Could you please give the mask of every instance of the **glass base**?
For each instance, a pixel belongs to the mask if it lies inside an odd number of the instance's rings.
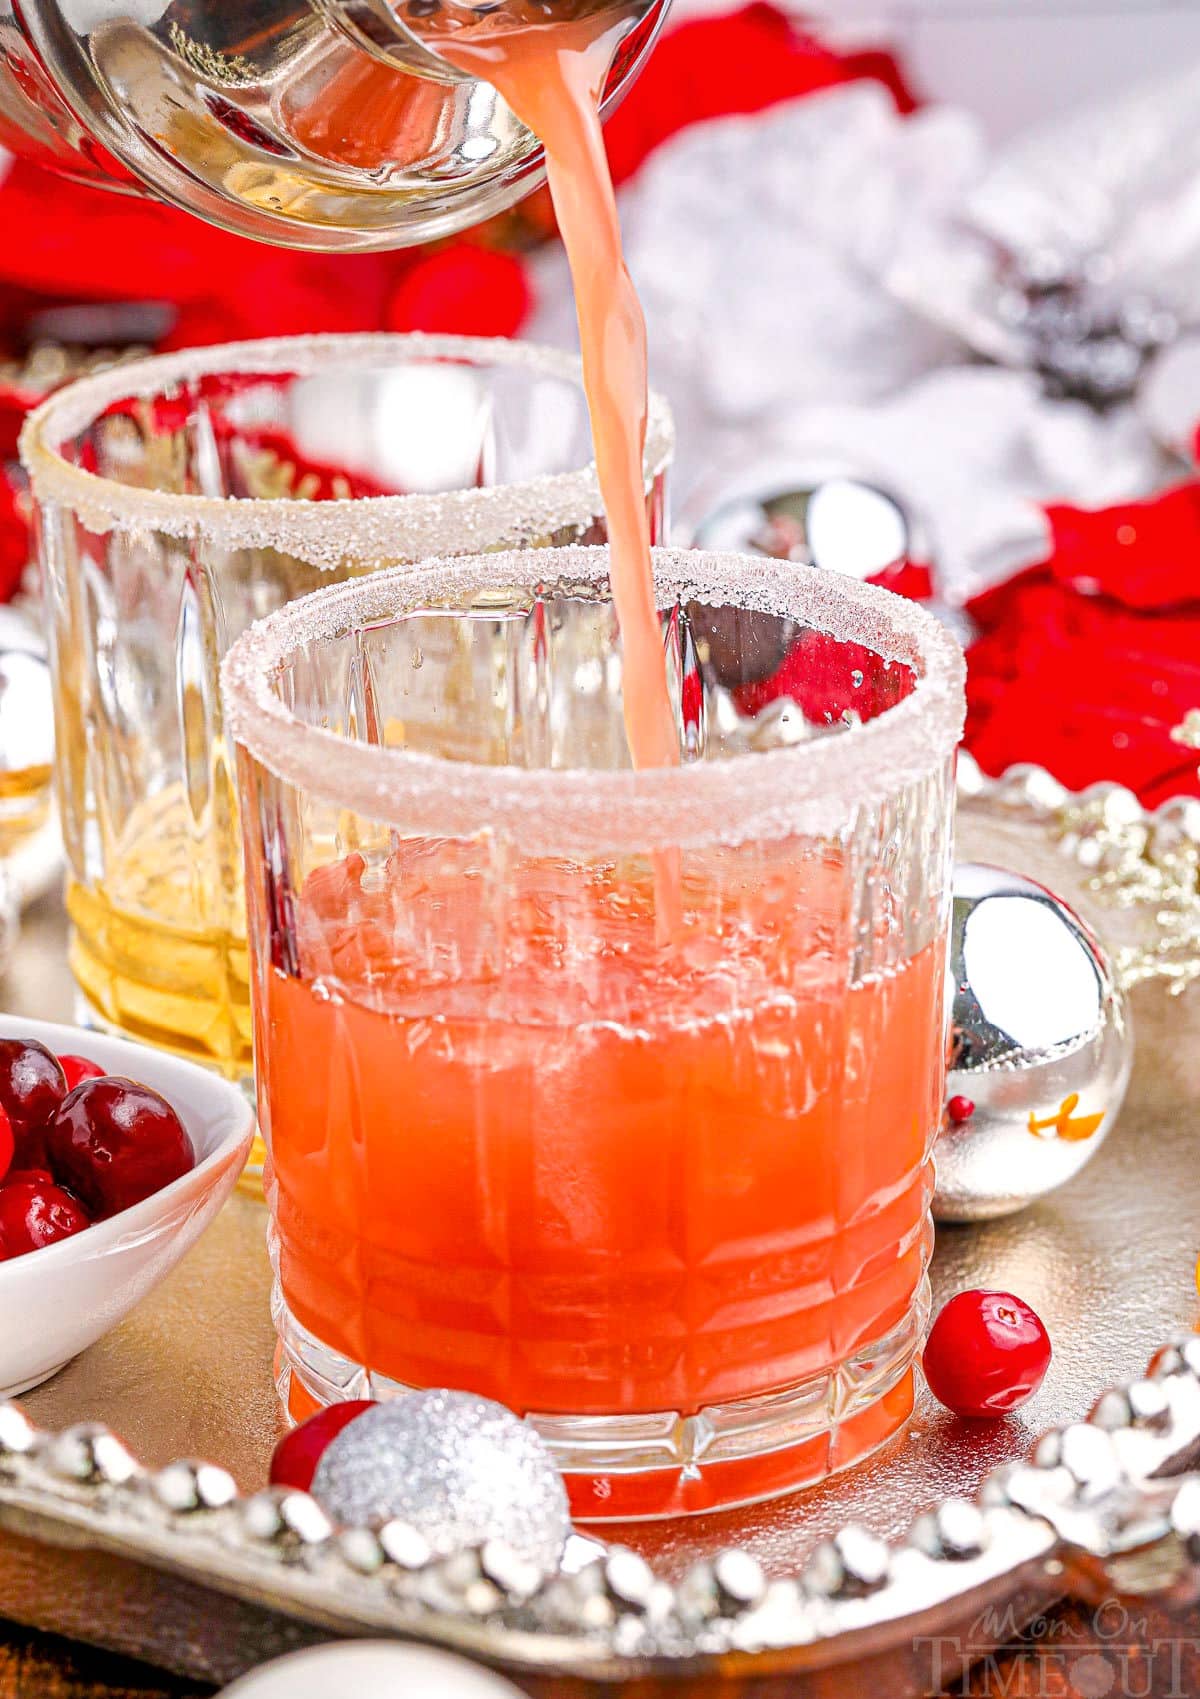
[[[689,1417],[673,1412],[602,1416],[528,1415],[565,1477],[574,1518],[583,1522],[651,1520],[735,1508],[812,1486],[864,1458],[899,1431],[911,1415],[915,1396],[914,1364],[930,1313],[928,1281],[924,1282],[908,1315],[898,1327],[820,1376],[783,1390],[709,1408]],[[415,1389],[369,1369],[327,1348],[290,1313],[276,1278],[272,1294],[272,1313],[278,1336],[275,1383],[290,1419],[301,1421],[318,1408],[342,1400],[394,1398]]]

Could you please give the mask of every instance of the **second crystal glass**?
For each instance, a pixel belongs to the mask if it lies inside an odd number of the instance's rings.
[[[606,585],[607,551],[570,549],[423,564],[302,598],[246,634],[225,662],[225,697],[239,751],[252,949],[260,1119],[268,1143],[282,1390],[295,1416],[320,1403],[442,1385],[486,1394],[531,1417],[551,1444],[584,1517],[659,1515],[747,1501],[822,1478],[895,1433],[910,1411],[931,1228],[929,1151],[940,1121],[945,1051],[942,1012],[954,747],[962,724],[962,655],[935,620],[899,598],[794,564],[741,556],[660,553],[656,560],[681,766],[629,772],[622,719],[621,654]]]
[[[72,962],[85,1018],[180,1051],[242,1078],[250,1071],[250,1022],[237,807],[216,682],[219,658],[249,622],[321,583],[436,553],[596,539],[605,535],[577,363],[564,354],[528,345],[447,336],[307,337],[220,347],[152,359],[83,380],[60,392],[31,416],[21,444],[37,501],[56,699],[58,790],[67,860]],[[655,401],[644,463],[653,529],[661,527],[672,428],[664,406]]]

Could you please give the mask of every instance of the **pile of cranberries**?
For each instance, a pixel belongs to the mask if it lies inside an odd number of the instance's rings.
[[[18,1257],[68,1237],[143,1200],[194,1167],[194,1152],[178,1115],[162,1095],[126,1077],[108,1075],[89,1059],[72,1055],[57,1056],[35,1039],[0,1039],[0,1261]]]

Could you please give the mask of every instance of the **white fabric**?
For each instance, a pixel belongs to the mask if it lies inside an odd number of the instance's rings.
[[[870,83],[832,90],[751,117],[715,120],[688,129],[656,151],[621,198],[628,259],[646,308],[653,380],[669,397],[679,423],[674,495],[690,526],[719,503],[722,481],[743,481],[756,462],[800,466],[823,453],[882,477],[919,512],[934,539],[941,589],[952,602],[1038,557],[1047,536],[1038,504],[1061,499],[1092,507],[1148,492],[1170,469],[1130,406],[1102,418],[1078,404],[1050,401],[1027,372],[978,365],[980,353],[1018,365],[1023,352],[997,315],[993,236],[1074,231],[1081,251],[1106,242],[1130,290],[1172,279],[1171,302],[1185,319],[1200,318],[1200,135],[1189,120],[1200,103],[1200,69],[1189,66],[1113,108],[1077,117],[992,157],[976,119],[945,106],[900,119],[883,91]],[[574,339],[573,308],[562,254],[555,249],[535,261],[539,307],[528,334],[548,341]]]

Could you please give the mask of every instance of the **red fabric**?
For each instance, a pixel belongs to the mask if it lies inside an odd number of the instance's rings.
[[[930,567],[925,563],[904,559],[871,578],[870,582],[912,600],[927,601],[933,596],[933,581]]]
[[[323,255],[272,248],[216,229],[173,208],[150,201],[94,191],[17,160],[0,187],[0,228],[22,234],[0,252],[0,312],[8,293],[24,315],[31,299],[150,300],[173,304],[178,317],[160,347],[168,349],[262,336],[381,329],[440,329],[465,334],[514,334],[526,317],[530,299],[521,262],[464,237],[437,249],[365,255]]]
[[[8,602],[19,588],[25,567],[30,557],[30,542],[28,528],[13,484],[0,467],[0,602]]]
[[[469,326],[471,335],[514,336],[530,313],[531,297],[526,269],[517,256],[461,241],[452,247],[435,250],[422,256],[397,279],[385,306],[384,322],[387,328],[458,334]]]
[[[391,256],[327,256],[275,249],[234,236],[157,202],[95,191],[55,177],[18,159],[0,187],[0,227],[21,237],[5,243],[0,260],[0,281],[52,297],[86,300],[156,300],[175,304],[179,315],[164,347],[188,346],[269,334],[366,329],[380,325],[393,267]]]
[[[15,383],[6,383],[0,379],[0,468],[7,461],[14,461],[17,456],[18,439],[26,413],[40,400],[40,395]]]
[[[1119,505],[1096,513],[1060,506],[1047,508],[1053,536],[1052,570],[1057,581],[1084,594],[1112,595],[1127,607],[1154,610],[1200,600],[1200,558],[1194,551],[1200,539],[1200,484],[1187,484],[1148,500]]]
[[[894,58],[884,53],[843,56],[826,47],[769,4],[755,3],[724,16],[691,20],[669,30],[657,43],[635,85],[606,125],[607,147],[615,181],[627,180],[656,146],[690,124],[720,116],[754,113],[799,96],[866,77],[884,82],[902,112],[913,111],[916,101]]]
[[[968,654],[968,716],[965,743],[985,771],[996,775],[1016,762],[1037,762],[1074,790],[1100,780],[1121,781],[1152,807],[1176,794],[1200,795],[1199,755],[1174,741],[1170,734],[1190,709],[1200,707],[1200,484],[1188,484],[1147,501],[1091,513],[1059,506],[1050,510],[1054,549],[1046,561],[974,600],[968,610],[980,631]]]

